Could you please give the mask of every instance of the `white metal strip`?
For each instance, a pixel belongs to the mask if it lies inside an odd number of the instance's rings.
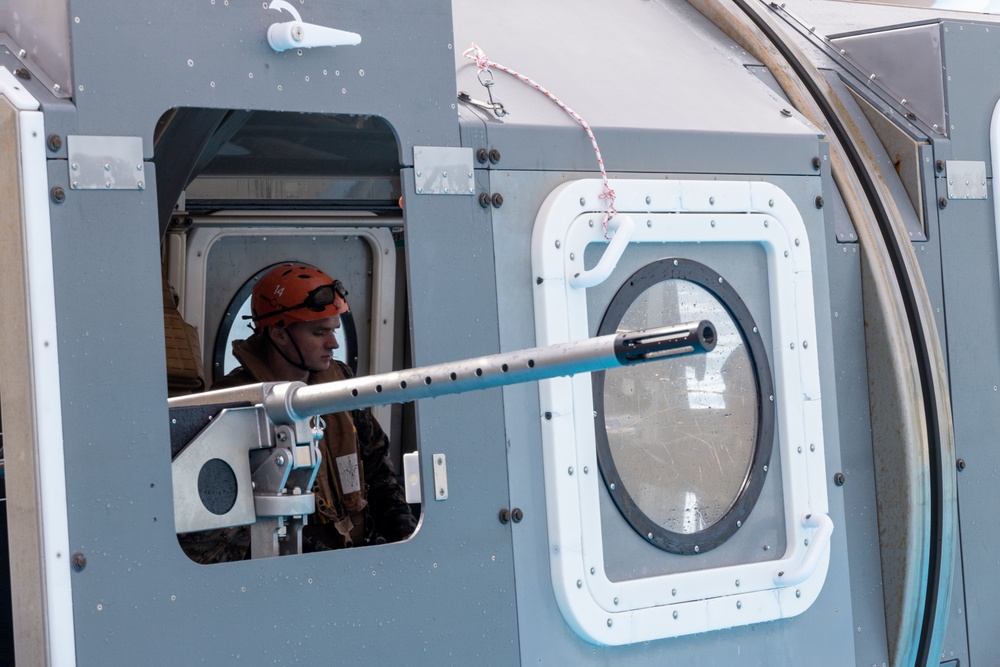
[[[50,224],[44,124],[42,111],[22,111],[19,120],[25,227],[26,276],[28,295],[35,413],[34,418],[37,437],[39,486],[43,557],[48,650],[52,666],[75,666],[75,641],[71,581],[61,396],[59,372],[51,230]]]

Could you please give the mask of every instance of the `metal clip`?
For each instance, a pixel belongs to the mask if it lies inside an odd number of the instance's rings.
[[[478,77],[481,84],[486,88],[488,95],[489,102],[482,102],[474,100],[470,97],[467,101],[480,107],[491,111],[500,119],[508,114],[501,100],[493,96],[492,89],[494,82],[492,71],[487,68],[479,70]]]

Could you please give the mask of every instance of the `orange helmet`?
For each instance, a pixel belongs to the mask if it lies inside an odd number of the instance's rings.
[[[251,299],[252,320],[259,327],[277,326],[284,327],[294,322],[305,322],[321,319],[346,312],[349,308],[346,299],[347,293],[338,279],[334,280],[320,269],[302,263],[284,263],[276,266],[267,271],[253,287]]]

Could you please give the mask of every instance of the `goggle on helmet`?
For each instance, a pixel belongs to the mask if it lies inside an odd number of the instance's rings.
[[[339,280],[334,280],[323,271],[309,265],[288,263],[273,267],[254,285],[251,298],[251,318],[258,328],[273,326],[284,327],[294,322],[307,322],[345,313],[349,308],[346,299],[348,293]]]

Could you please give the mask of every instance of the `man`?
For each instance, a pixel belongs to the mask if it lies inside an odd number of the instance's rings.
[[[212,386],[213,390],[261,382],[296,381],[315,384],[346,379],[354,376],[346,365],[333,359],[333,351],[339,347],[336,337],[341,314],[348,310],[344,287],[318,268],[299,263],[285,263],[270,269],[252,288],[251,317],[256,329],[248,339],[233,342],[233,354],[241,365]],[[303,547],[306,552],[402,540],[414,532],[416,524],[387,456],[388,439],[368,409],[322,416],[325,426],[319,446],[323,458],[315,482],[316,508],[303,531]],[[181,535],[181,544],[192,558],[200,562],[218,562],[245,558],[249,547],[248,527]]]

